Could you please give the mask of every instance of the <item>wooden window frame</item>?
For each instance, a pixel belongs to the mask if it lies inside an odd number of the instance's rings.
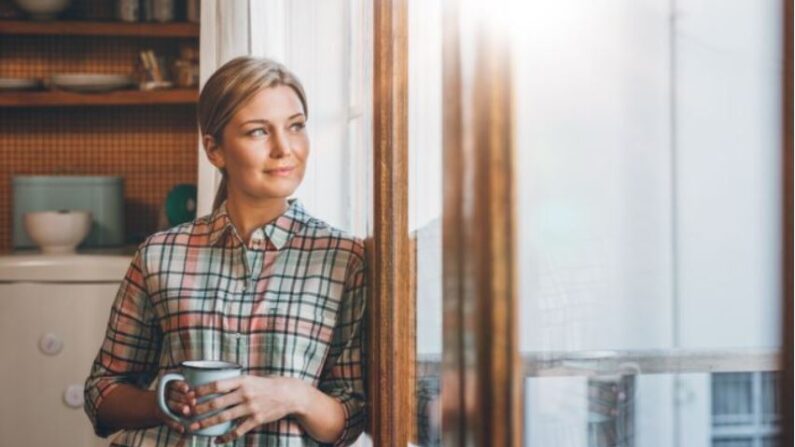
[[[382,0],[374,3],[373,106],[373,222],[368,243],[370,298],[368,358],[370,432],[374,446],[406,446],[410,438],[412,396],[410,392],[413,366],[413,307],[410,277],[411,271],[408,226],[408,79],[407,0]]]
[[[782,88],[781,117],[782,121],[781,158],[781,180],[782,196],[781,208],[782,212],[781,223],[782,239],[781,264],[782,270],[781,279],[783,357],[784,369],[782,392],[783,398],[782,445],[793,445],[793,387],[793,305],[793,0],[782,0],[781,8],[782,16]]]
[[[474,23],[463,41],[458,2],[445,0],[443,41],[444,223],[443,249],[444,345],[442,383],[443,441],[445,445],[521,445],[521,378],[516,335],[516,303],[513,198],[513,156],[511,82],[508,46],[497,40],[485,22]],[[408,5],[406,0],[385,0],[374,3],[373,192],[373,225],[368,250],[370,264],[369,367],[370,433],[376,446],[404,446],[414,438],[415,296],[412,289],[413,247],[408,231]],[[460,56],[465,50],[477,63],[463,67]],[[464,77],[475,80],[471,86],[460,82]]]
[[[522,442],[522,378],[517,345],[514,202],[511,82],[507,48],[494,37],[483,20],[462,32],[461,5],[454,0],[444,0],[443,51],[444,204],[443,227],[443,290],[442,423],[444,445],[501,445],[518,447]],[[368,359],[370,430],[375,446],[404,446],[413,439],[415,342],[414,338],[413,249],[408,230],[408,89],[407,0],[381,0],[374,3],[373,140],[373,221],[368,242],[370,297]],[[783,43],[782,96],[782,278],[784,373],[784,400],[783,445],[793,444],[793,260],[793,88],[793,0],[782,0]],[[462,64],[462,53],[477,63]]]

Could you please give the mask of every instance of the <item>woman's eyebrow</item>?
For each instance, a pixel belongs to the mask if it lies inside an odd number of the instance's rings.
[[[270,123],[270,121],[263,119],[251,119],[253,120],[248,120],[242,123],[241,122],[241,126],[245,126],[244,125],[253,123],[268,124]],[[297,117],[300,117],[304,115],[302,112],[297,112],[299,113],[294,114],[287,118],[288,121],[293,119]]]

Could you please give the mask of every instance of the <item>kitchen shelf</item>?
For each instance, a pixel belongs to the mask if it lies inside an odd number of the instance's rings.
[[[148,91],[126,90],[103,93],[78,93],[62,91],[27,92],[0,92],[0,108],[17,107],[40,107],[132,105],[177,104],[195,104],[198,99],[198,91],[194,89],[175,89],[171,90],[158,90]]]
[[[195,23],[183,22],[160,23],[138,22],[133,23],[121,22],[60,21],[45,22],[4,20],[0,20],[0,35],[59,35],[88,36],[119,36],[142,37],[171,38],[199,38],[199,25]]]

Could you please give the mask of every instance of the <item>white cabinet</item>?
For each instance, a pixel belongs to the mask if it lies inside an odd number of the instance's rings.
[[[82,387],[104,335],[110,308],[118,288],[118,283],[0,283],[0,397],[0,431],[3,445],[18,445],[43,446],[47,445],[90,446],[107,445],[108,441],[96,437],[80,403]]]

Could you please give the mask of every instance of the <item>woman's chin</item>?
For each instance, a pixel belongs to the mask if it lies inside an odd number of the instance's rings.
[[[292,196],[296,188],[272,188],[274,189],[262,190],[258,191],[254,194],[252,196],[260,198],[264,200],[271,199],[286,199]]]

